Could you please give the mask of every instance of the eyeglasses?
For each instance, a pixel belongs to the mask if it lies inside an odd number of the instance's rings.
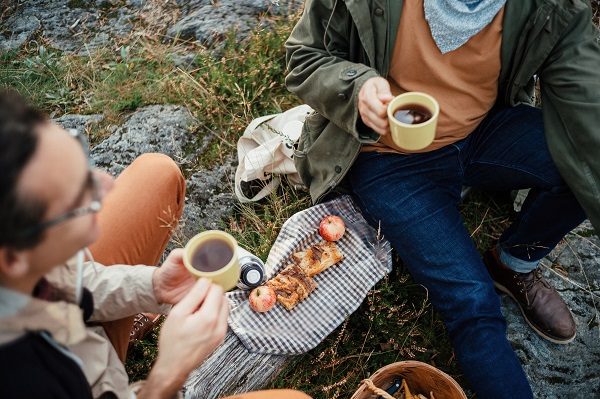
[[[92,200],[89,205],[83,207],[79,207],[60,216],[34,226],[27,228],[21,232],[20,236],[29,236],[56,225],[67,221],[74,218],[97,212],[101,209],[100,187],[98,179],[94,172],[90,168],[85,185],[84,190],[92,193]]]
[[[31,226],[21,231],[19,235],[22,237],[26,237],[40,232],[48,228],[67,221],[74,218],[97,212],[101,209],[101,191],[100,184],[96,175],[92,169],[89,168],[86,181],[83,188],[83,192],[90,192],[92,200],[89,205],[83,207],[79,207],[68,212],[60,216],[34,226]],[[70,131],[70,132],[78,141],[82,142],[80,136]]]

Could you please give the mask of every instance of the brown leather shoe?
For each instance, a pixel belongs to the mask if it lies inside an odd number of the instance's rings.
[[[153,329],[162,315],[158,314],[159,315],[138,313],[135,317],[134,322],[130,333],[129,350],[132,346],[132,343],[135,341],[144,339]]]
[[[576,336],[576,327],[571,312],[560,295],[547,281],[543,276],[539,267],[528,273],[519,273],[512,270],[500,261],[495,247],[484,253],[484,263],[494,282],[496,289],[508,294],[512,299],[516,301],[528,325],[538,334],[549,341],[559,344],[565,344],[571,342]]]

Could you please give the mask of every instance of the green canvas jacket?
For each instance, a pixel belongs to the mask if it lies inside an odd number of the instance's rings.
[[[286,54],[289,73],[286,78],[287,88],[316,110],[307,117],[294,157],[297,168],[315,203],[349,191],[344,177],[358,155],[362,144],[378,141],[379,135],[363,124],[358,113],[358,94],[365,81],[376,76],[387,77],[404,0],[307,0],[303,15],[286,43]],[[573,0],[507,0],[504,17],[501,53],[501,66],[497,103],[503,105],[534,104],[534,74],[540,79],[543,118],[546,137],[554,162],[582,205],[597,231],[600,227],[600,51],[598,30],[591,22],[592,13],[589,1]]]

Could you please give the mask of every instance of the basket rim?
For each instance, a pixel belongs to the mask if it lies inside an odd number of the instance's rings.
[[[427,363],[413,360],[406,360],[389,364],[375,371],[369,378],[372,381],[382,374],[389,372],[397,367],[410,368],[423,368],[439,376],[449,383],[454,388],[459,392],[462,398],[467,399],[466,395],[461,387],[451,376],[439,369]],[[366,384],[362,383],[356,392],[355,395],[362,389],[366,389]]]

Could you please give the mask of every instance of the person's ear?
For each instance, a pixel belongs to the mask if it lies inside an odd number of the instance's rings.
[[[0,248],[0,272],[6,277],[10,279],[17,279],[23,277],[28,273],[30,268],[28,258],[25,251],[20,251],[4,246]]]

